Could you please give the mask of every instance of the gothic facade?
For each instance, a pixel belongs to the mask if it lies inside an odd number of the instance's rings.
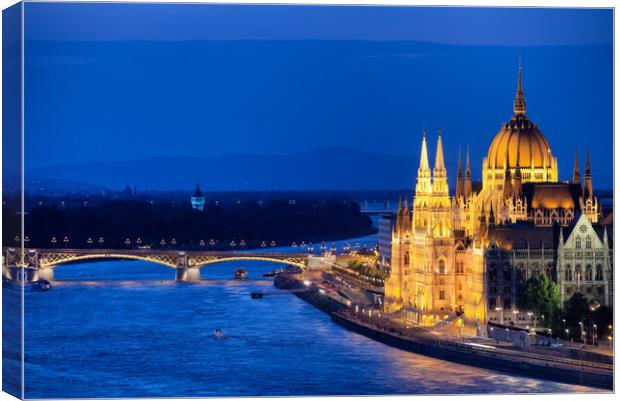
[[[466,156],[464,175],[460,155],[454,196],[449,195],[448,175],[445,167],[442,137],[439,131],[434,167],[431,171],[425,132],[423,136],[415,193],[410,211],[408,199],[400,203],[392,235],[391,272],[385,286],[385,310],[389,313],[399,312],[405,320],[413,324],[431,326],[448,317],[462,316],[466,322],[507,321],[524,324],[532,318],[516,307],[519,294],[528,278],[544,273],[559,284],[563,301],[577,291],[606,305],[611,304],[613,288],[612,250],[607,231],[600,223],[600,206],[593,192],[589,153],[586,157],[583,186],[576,154],[572,181],[558,182],[558,163],[547,140],[537,125],[527,118],[521,71],[519,66],[517,90],[510,122],[504,124],[493,140],[482,163],[481,185],[472,181],[469,150]]]

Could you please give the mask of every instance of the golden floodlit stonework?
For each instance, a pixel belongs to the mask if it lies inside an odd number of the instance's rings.
[[[459,157],[455,194],[450,198],[447,172],[445,166],[441,130],[438,136],[434,165],[431,171],[425,132],[423,136],[415,192],[410,210],[408,199],[400,202],[392,234],[391,272],[385,284],[385,313],[398,312],[407,323],[425,326],[434,326],[458,317],[477,328],[502,308],[492,307],[502,302],[490,289],[488,270],[488,250],[500,249],[508,252],[519,246],[511,241],[500,241],[500,233],[506,238],[505,232],[523,230],[519,223],[527,224],[537,236],[546,235],[557,227],[567,227],[581,215],[591,224],[598,222],[600,212],[598,202],[593,193],[589,157],[587,155],[583,189],[576,156],[572,182],[558,182],[558,163],[547,140],[538,126],[525,116],[526,106],[522,83],[522,71],[519,65],[517,91],[511,120],[503,125],[491,143],[487,156],[483,159],[481,185],[472,182],[469,150],[466,157],[465,174]],[[518,276],[514,274],[516,293],[526,275]],[[514,296],[503,304],[514,310]]]

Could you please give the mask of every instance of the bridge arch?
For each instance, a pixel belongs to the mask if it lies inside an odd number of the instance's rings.
[[[201,268],[208,265],[219,263],[239,261],[264,261],[282,264],[287,265],[293,265],[304,269],[307,267],[306,264],[300,261],[292,259],[282,259],[270,257],[254,256],[230,256],[228,257],[224,257],[216,258],[209,260],[205,261],[195,265],[196,268]]]
[[[106,254],[94,254],[72,255],[63,255],[60,257],[50,257],[44,256],[40,259],[39,268],[44,269],[52,269],[65,264],[82,261],[107,259],[140,260],[150,262],[173,268],[177,268],[177,263],[175,263],[168,258],[162,258],[137,255],[105,253]]]

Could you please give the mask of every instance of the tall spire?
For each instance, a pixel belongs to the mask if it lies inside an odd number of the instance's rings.
[[[589,148],[588,150],[587,148],[586,159],[586,163],[584,175],[584,199],[588,199],[593,197],[592,180],[590,166]]]
[[[469,146],[467,146],[466,161],[465,181],[464,188],[464,195],[465,199],[466,199],[470,197],[472,192],[472,179],[471,174],[470,163]]]
[[[519,60],[518,79],[518,85],[516,94],[514,102],[514,106],[513,109],[516,116],[525,115],[526,109],[526,104],[522,87],[522,68],[521,63]]]
[[[432,193],[432,186],[431,171],[429,166],[428,153],[426,139],[426,132],[424,128],[422,143],[419,168],[418,168],[415,191],[416,196],[419,195]]]
[[[579,167],[578,160],[578,151],[576,147],[575,156],[574,166],[573,173],[573,184],[579,184],[581,183]]]
[[[459,146],[458,159],[458,164],[457,177],[456,190],[455,195],[457,199],[463,196],[463,173],[462,169],[461,150]]]
[[[436,176],[438,172],[444,172],[445,170],[444,159],[443,146],[442,144],[441,129],[439,129],[437,146],[436,151],[435,164],[434,171]]]
[[[422,146],[420,162],[419,170],[422,171],[430,170],[428,158],[428,154],[426,140],[426,131],[424,127],[423,131],[423,135]]]

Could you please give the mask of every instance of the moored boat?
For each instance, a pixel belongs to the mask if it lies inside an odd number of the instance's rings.
[[[48,280],[41,279],[32,283],[32,289],[36,291],[46,291],[51,289],[51,284]]]
[[[239,280],[246,279],[248,278],[248,274],[247,270],[243,268],[238,268],[240,269],[235,270],[234,274],[234,278]]]

